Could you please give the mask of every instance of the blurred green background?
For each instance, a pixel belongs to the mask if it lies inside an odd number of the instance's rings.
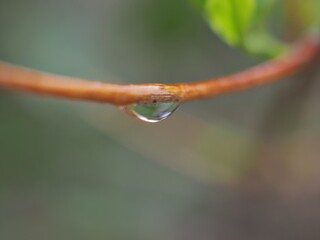
[[[158,124],[146,124],[130,118],[111,105],[68,101],[0,90],[0,240],[101,239],[225,239],[249,240],[280,239],[320,239],[320,147],[320,85],[319,64],[314,63],[296,75],[274,84],[209,100],[186,104],[169,119]],[[174,83],[198,80],[235,72],[258,63],[255,59],[227,46],[214,35],[198,13],[187,0],[0,0],[0,60],[54,73],[117,83],[142,83],[149,82]]]

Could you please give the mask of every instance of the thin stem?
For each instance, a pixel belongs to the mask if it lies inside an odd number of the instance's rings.
[[[0,62],[0,87],[8,89],[26,91],[41,94],[80,100],[86,100],[109,103],[117,105],[125,105],[134,103],[140,101],[150,102],[155,100],[160,101],[166,101],[179,100],[183,102],[207,98],[218,95],[246,89],[271,82],[293,73],[310,61],[316,56],[320,48],[319,36],[309,35],[297,42],[288,53],[280,58],[264,63],[235,74],[213,79],[191,83],[173,84],[169,85],[165,84],[114,84],[85,80],[39,72],[16,66]]]

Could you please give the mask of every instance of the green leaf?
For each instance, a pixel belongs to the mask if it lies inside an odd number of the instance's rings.
[[[266,57],[274,57],[282,53],[286,47],[279,41],[274,40],[267,30],[267,18],[273,5],[276,0],[193,0],[194,3],[202,12],[212,29],[231,46],[237,46],[242,48],[248,52],[255,55],[260,55]]]
[[[241,45],[248,29],[249,29],[250,23],[253,17],[255,5],[255,0],[207,0],[205,7],[205,13],[209,22],[210,26],[219,34],[229,43],[233,45]]]

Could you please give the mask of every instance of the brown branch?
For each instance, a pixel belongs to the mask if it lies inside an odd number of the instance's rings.
[[[71,99],[86,100],[109,103],[117,105],[125,105],[134,103],[140,101],[148,102],[157,101],[174,101],[178,100],[182,102],[207,98],[218,95],[246,89],[251,87],[268,83],[295,72],[316,56],[320,48],[319,36],[309,35],[297,42],[288,53],[280,58],[259,65],[241,72],[228,76],[191,83],[173,84],[169,85],[163,84],[126,84],[122,85],[91,81],[62,76],[48,74],[27,69],[0,62],[0,87],[8,89],[26,91],[41,94],[67,98]]]

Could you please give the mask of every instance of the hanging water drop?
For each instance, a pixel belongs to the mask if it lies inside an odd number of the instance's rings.
[[[176,111],[179,106],[179,102],[178,101],[168,102],[156,102],[156,101],[152,103],[140,103],[129,105],[122,108],[128,113],[128,114],[141,120],[147,122],[154,123],[159,122],[167,118],[173,113]]]

